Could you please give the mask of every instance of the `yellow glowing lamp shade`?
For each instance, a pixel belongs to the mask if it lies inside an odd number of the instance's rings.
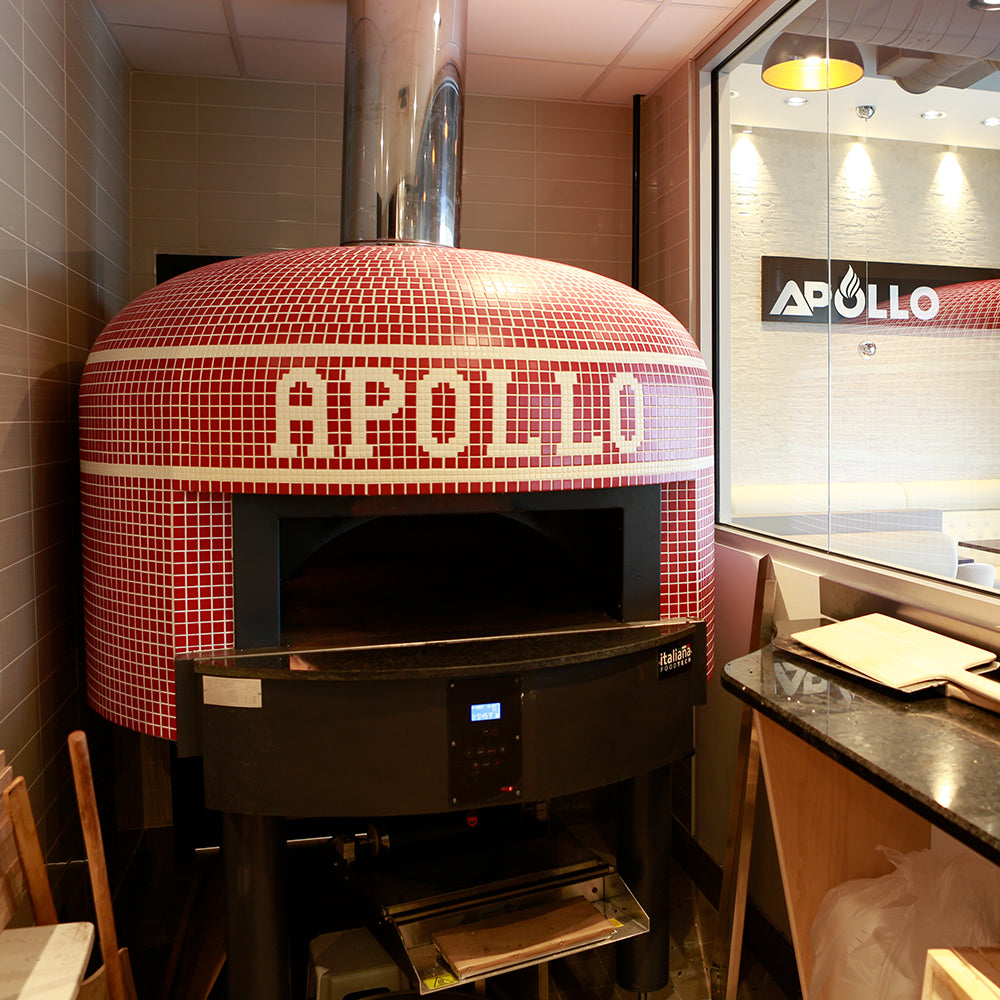
[[[843,87],[854,83],[862,77],[864,72],[862,56],[857,46],[848,40],[834,39],[829,40],[829,61],[827,61],[827,44],[824,39],[784,32],[773,42],[764,58],[761,77],[765,83],[780,89],[796,91],[819,91]]]

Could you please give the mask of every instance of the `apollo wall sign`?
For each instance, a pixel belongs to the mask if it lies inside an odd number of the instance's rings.
[[[944,286],[997,277],[994,269],[861,261],[761,256],[761,319],[765,322],[812,323],[842,322],[866,319],[933,322],[940,306],[937,289]]]

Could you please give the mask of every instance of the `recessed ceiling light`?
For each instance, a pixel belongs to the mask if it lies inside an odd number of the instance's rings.
[[[968,6],[973,9],[983,11],[1000,11],[1000,0],[968,0]]]
[[[920,115],[920,117],[925,120],[936,120],[945,118],[948,114],[946,112],[938,110],[929,110],[931,109],[923,111]]]
[[[986,118],[982,120],[981,124],[987,127],[995,127],[1000,126],[1000,117],[991,117]]]
[[[796,97],[792,96],[785,99],[784,103],[789,106],[794,107],[799,107],[808,104],[808,98]]]

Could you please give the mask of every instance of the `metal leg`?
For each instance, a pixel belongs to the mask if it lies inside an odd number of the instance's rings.
[[[669,766],[619,784],[619,810],[617,868],[650,919],[650,932],[622,941],[616,948],[616,980],[623,989],[639,993],[653,992],[666,987],[670,977],[670,940],[669,936],[671,829],[671,773]]]
[[[224,813],[222,817],[222,850],[225,884],[227,928],[226,932],[227,952],[226,972],[228,995],[232,1000],[290,1000],[291,993],[287,928],[284,821],[277,817]]]

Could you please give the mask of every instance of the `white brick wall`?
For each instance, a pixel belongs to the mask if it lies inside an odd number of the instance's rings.
[[[870,334],[878,349],[873,358],[861,357],[856,348],[865,331],[836,332],[828,345],[825,326],[760,322],[760,255],[825,257],[828,245],[826,135],[755,128],[754,134],[733,133],[731,220],[732,463],[734,483],[825,482],[829,473],[835,481],[996,478],[1000,473],[1000,330],[955,336]],[[831,204],[829,234],[831,257],[1000,268],[1000,154],[994,151],[885,140],[857,141],[834,135],[830,151]]]

